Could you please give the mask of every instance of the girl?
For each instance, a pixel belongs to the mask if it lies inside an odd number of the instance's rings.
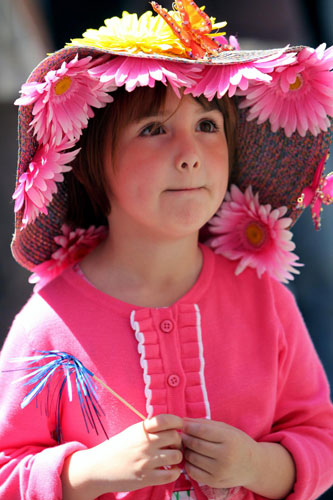
[[[211,37],[209,18],[191,2],[176,2],[178,13],[168,13],[153,2],[158,18],[146,13],[140,20],[128,14],[107,21],[107,28],[87,32],[84,38],[44,60],[21,89],[19,175],[14,195],[17,218],[13,247],[14,258],[33,272],[37,290],[14,321],[2,353],[0,498],[69,499],[167,499],[171,498],[232,499],[286,498],[296,500],[316,498],[330,486],[333,461],[333,411],[326,379],[291,293],[276,280],[290,279],[298,264],[287,228],[305,205],[311,203],[315,217],[318,203],[328,202],[330,181],[321,177],[329,142],[328,96],[333,52],[318,48],[241,53],[234,38]],[[88,383],[87,370],[126,399],[144,419],[100,385]],[[240,108],[250,106],[250,119],[258,112],[259,122],[269,118],[272,125],[247,123]],[[38,394],[46,398],[46,412],[29,403]],[[236,90],[247,97],[238,108],[230,97]],[[17,369],[23,370],[31,390],[18,380]],[[316,102],[306,91],[317,85]],[[270,95],[278,84],[285,89]],[[231,177],[230,193],[225,194]]]

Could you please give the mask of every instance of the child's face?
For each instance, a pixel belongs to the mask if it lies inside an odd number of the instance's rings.
[[[195,100],[190,96],[186,96],[180,101],[172,91],[168,90],[163,108],[155,115],[142,118],[126,125],[120,134],[117,146],[117,153],[113,166],[108,153],[106,163],[106,174],[112,194],[110,195],[111,211],[109,218],[110,227],[119,224],[130,231],[138,231],[149,236],[178,238],[198,231],[214,214],[222,202],[228,184],[228,152],[221,111],[215,109],[207,111]]]

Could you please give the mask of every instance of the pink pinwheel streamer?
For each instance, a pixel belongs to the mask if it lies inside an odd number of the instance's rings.
[[[65,224],[62,227],[62,233],[54,238],[55,242],[59,248],[52,254],[51,259],[40,264],[34,268],[34,272],[29,279],[29,283],[37,283],[34,290],[37,291],[52,279],[61,273],[66,267],[79,261],[99,244],[107,236],[107,229],[104,225],[99,227],[91,226],[87,229],[77,228],[74,230]]]
[[[333,203],[333,172],[331,172],[325,177],[323,173],[328,154],[326,154],[322,159],[318,166],[311,185],[304,188],[301,195],[298,199],[297,208],[302,209],[310,205],[312,217],[317,231],[321,225],[321,218],[322,204],[328,205]]]
[[[178,89],[183,86],[188,86],[194,84],[197,73],[201,73],[201,67],[159,60],[117,56],[112,60],[91,69],[89,73],[96,78],[99,78],[102,83],[107,83],[118,87],[124,85],[127,91],[132,91],[139,86],[145,86],[154,87],[156,81],[171,85],[175,92],[179,95]]]
[[[317,49],[305,48],[297,55],[297,59],[294,63],[277,67],[273,73],[271,82],[252,82],[248,90],[241,89],[237,94],[247,97],[240,103],[239,108],[249,108],[247,120],[257,119],[258,125],[269,119],[273,133],[281,127],[285,130],[286,137],[290,137],[296,130],[301,136],[305,136],[308,130],[315,136],[322,131],[327,131],[330,125],[329,116],[333,116],[333,66],[333,46],[325,50],[326,45],[322,44]]]
[[[62,142],[65,136],[71,141],[76,140],[80,137],[83,128],[87,127],[88,119],[94,116],[92,107],[98,108],[103,107],[114,99],[108,93],[112,88],[104,84],[89,74],[88,70],[95,64],[105,61],[105,56],[94,61],[90,56],[80,59],[76,55],[69,63],[63,62],[60,69],[49,71],[44,78],[44,82],[30,82],[23,85],[21,91],[22,96],[16,100],[15,104],[24,106],[33,104],[32,111],[34,117],[31,124],[38,141],[58,145]]]
[[[58,146],[42,145],[38,148],[26,171],[20,176],[17,187],[12,197],[15,199],[15,213],[24,208],[22,223],[22,227],[35,220],[37,216],[41,213],[47,214],[47,207],[52,200],[53,196],[57,191],[57,187],[56,183],[62,182],[64,178],[63,173],[67,172],[71,170],[70,164],[78,153],[80,149],[78,149],[66,152],[66,150],[72,148],[74,144],[72,141],[66,143],[62,143]]]
[[[265,205],[260,205],[258,192],[254,196],[250,185],[243,194],[236,185],[231,185],[230,192],[226,194],[225,200],[216,216],[210,220],[210,231],[216,235],[207,242],[216,252],[230,259],[240,261],[235,272],[237,276],[247,267],[255,268],[260,278],[265,271],[272,277],[285,283],[295,277],[290,273],[299,274],[295,266],[302,266],[297,261],[299,257],[292,252],[296,245],[291,241],[292,233],[287,229],[291,223],[291,219],[285,216],[287,207],[281,207],[273,210],[269,204]]]

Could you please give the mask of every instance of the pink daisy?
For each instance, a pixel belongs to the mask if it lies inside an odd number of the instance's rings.
[[[51,259],[38,265],[34,269],[34,273],[29,277],[29,282],[38,284],[35,288],[36,292],[49,281],[61,273],[67,267],[79,261],[98,245],[107,236],[107,229],[104,225],[99,227],[91,226],[87,229],[78,228],[73,230],[65,224],[61,227],[62,233],[54,238],[55,243],[60,247],[52,254]]]
[[[125,85],[126,90],[130,92],[139,86],[145,86],[154,87],[156,81],[160,81],[165,84],[169,83],[179,97],[178,88],[194,84],[197,73],[201,72],[201,68],[195,65],[183,64],[160,60],[117,56],[117,57],[105,63],[91,69],[89,73],[95,77],[98,77],[102,83],[108,83],[117,87]]]
[[[240,91],[238,95],[245,95],[246,99],[240,104],[240,108],[249,107],[248,120],[256,119],[259,124],[269,119],[273,133],[281,126],[289,138],[296,129],[303,138],[308,130],[315,136],[321,131],[327,131],[330,125],[329,116],[333,116],[333,73],[329,72],[333,69],[333,47],[325,50],[326,45],[322,44],[317,49],[305,48],[298,53],[296,62],[287,66],[278,67],[272,75],[272,81],[268,83],[254,82],[246,92]]]
[[[306,186],[303,190],[301,195],[298,199],[297,209],[303,209],[310,205],[312,217],[316,230],[320,229],[321,225],[321,220],[322,204],[327,205],[333,204],[333,172],[331,172],[325,176],[324,173],[325,163],[329,156],[327,152],[320,162],[315,173],[313,180],[310,186]]]
[[[288,64],[295,60],[295,53],[290,53],[284,54],[282,50],[274,54],[255,61],[225,65],[206,65],[203,70],[202,76],[199,82],[190,87],[185,90],[185,94],[191,94],[195,97],[203,95],[210,101],[216,96],[220,98],[228,92],[229,97],[233,96],[238,88],[245,90],[249,87],[249,80],[255,80],[268,83],[272,78],[268,73],[272,72],[274,68],[283,64]],[[232,40],[233,44],[237,43]]]
[[[300,274],[293,266],[302,266],[297,261],[299,257],[292,252],[296,245],[291,241],[292,233],[287,229],[292,222],[290,218],[283,217],[287,210],[286,206],[272,210],[271,205],[260,205],[258,193],[254,196],[250,185],[243,194],[234,184],[230,191],[226,196],[225,200],[216,216],[210,220],[210,231],[218,235],[209,241],[209,245],[214,248],[216,252],[232,260],[240,260],[235,272],[237,276],[247,267],[255,268],[259,278],[266,271],[274,278],[285,283],[294,278],[291,273]]]
[[[93,64],[100,63],[101,59],[105,61],[105,56],[94,62],[90,56],[79,60],[77,54],[69,63],[63,62],[59,70],[48,71],[42,83],[34,82],[27,83],[22,86],[21,92],[22,96],[14,102],[18,105],[33,105],[32,112],[34,116],[31,124],[38,141],[45,143],[49,142],[56,145],[60,144],[65,136],[71,141],[78,139],[83,128],[87,127],[88,119],[94,116],[92,106],[98,108],[103,107],[114,99],[106,92],[111,90],[90,75],[88,71]]]
[[[17,212],[24,207],[24,212],[22,220],[23,227],[34,220],[41,213],[47,214],[47,206],[51,201],[53,196],[57,191],[57,182],[62,182],[64,178],[63,173],[71,170],[71,167],[67,165],[72,162],[79,150],[79,149],[67,152],[61,152],[72,147],[74,143],[70,142],[59,146],[41,145],[36,152],[26,171],[20,176],[18,185],[12,197],[15,201],[14,211]]]

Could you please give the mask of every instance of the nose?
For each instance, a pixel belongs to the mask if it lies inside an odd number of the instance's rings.
[[[200,168],[200,159],[197,151],[195,145],[191,139],[183,137],[179,137],[178,148],[178,153],[175,160],[176,162],[176,168],[180,171],[189,171]]]
[[[181,170],[190,170],[195,169],[199,167],[199,161],[197,160],[191,160],[189,159],[188,161],[184,161],[179,164],[178,167]]]

